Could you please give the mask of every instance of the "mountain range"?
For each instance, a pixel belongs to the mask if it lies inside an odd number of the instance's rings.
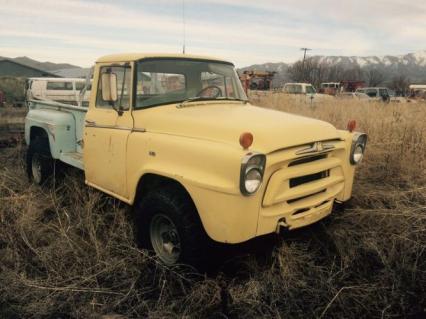
[[[363,57],[351,56],[323,56],[319,55],[315,56],[307,57],[321,63],[334,66],[339,66],[346,70],[358,68],[365,71],[375,69],[383,73],[385,79],[384,83],[388,82],[397,77],[403,76],[412,83],[422,83],[426,82],[426,50],[402,55],[393,56],[389,55],[383,56],[367,56]],[[275,79],[281,82],[291,81],[288,72],[288,68],[293,64],[279,62],[277,63],[268,63],[252,65],[239,69],[240,72],[247,70],[270,71],[277,72]]]
[[[393,56],[389,55],[383,56],[367,56],[363,57],[351,56],[325,56],[319,55],[307,57],[317,61],[328,65],[339,66],[345,69],[350,69],[359,68],[362,70],[376,69],[383,73],[385,79],[384,83],[392,81],[392,79],[400,76],[404,77],[412,83],[426,83],[426,50],[402,55]],[[5,58],[19,63],[50,72],[66,77],[85,77],[90,69],[66,63],[41,62],[24,56],[15,58]],[[288,70],[292,63],[277,62],[278,63],[270,63],[256,64],[241,68],[237,71],[242,72],[246,70],[271,71],[277,72],[274,82],[279,82],[279,83],[291,81]]]
[[[41,70],[56,74],[63,77],[85,77],[90,70],[90,68],[84,68],[74,65],[66,63],[62,63],[42,62],[35,60],[25,56],[21,57],[12,58],[4,57],[0,57],[0,59],[6,59],[25,65]]]

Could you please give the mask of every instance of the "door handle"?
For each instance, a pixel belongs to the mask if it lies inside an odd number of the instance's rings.
[[[91,120],[87,120],[86,118],[85,122],[86,124],[92,126],[96,125],[96,122]]]

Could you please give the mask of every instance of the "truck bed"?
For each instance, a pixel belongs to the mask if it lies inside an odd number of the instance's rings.
[[[84,122],[87,108],[85,107],[45,100],[37,100],[33,99],[28,101],[28,106],[29,110],[25,122],[25,136],[27,144],[30,144],[31,135],[31,131],[35,128],[44,130],[48,134],[51,153],[53,158],[58,159],[68,164],[78,168],[83,169],[83,150],[82,146]]]

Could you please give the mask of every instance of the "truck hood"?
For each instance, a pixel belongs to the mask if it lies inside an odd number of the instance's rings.
[[[134,112],[135,128],[144,129],[149,132],[184,136],[193,138],[197,138],[235,145],[239,147],[239,137],[244,132],[251,132],[254,137],[253,145],[249,148],[266,154],[279,149],[300,145],[322,140],[339,139],[339,134],[335,127],[326,122],[270,109],[263,108],[237,102],[204,102],[202,103],[190,103],[183,107],[169,106],[151,108]]]

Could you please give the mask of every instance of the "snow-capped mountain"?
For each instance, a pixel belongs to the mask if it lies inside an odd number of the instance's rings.
[[[346,65],[353,66],[357,65],[361,67],[370,66],[391,66],[396,67],[402,65],[408,66],[410,65],[422,67],[426,67],[426,50],[398,56],[375,56],[359,57],[353,56],[349,57],[339,56],[315,56],[312,58],[316,58],[323,62],[334,64],[341,64]]]
[[[404,55],[394,56],[389,55],[383,56],[367,56],[363,57],[351,56],[312,56],[307,58],[318,60],[321,63],[340,66],[345,69],[361,68],[361,70],[378,69],[385,77],[385,82],[393,81],[392,79],[399,76],[403,76],[410,80],[410,82],[415,83],[426,82],[426,50],[413,53],[409,53]],[[254,65],[242,68],[240,71],[257,69],[255,70],[260,70],[277,71],[277,80],[282,82],[290,79],[287,71],[291,64],[281,63],[266,63],[264,64]]]

